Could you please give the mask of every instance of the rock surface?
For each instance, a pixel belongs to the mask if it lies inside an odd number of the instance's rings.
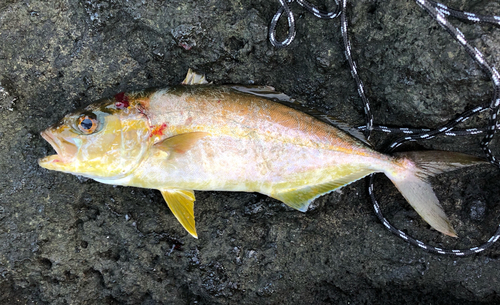
[[[72,110],[121,91],[180,83],[189,67],[203,74],[215,84],[232,83],[270,85],[312,106],[357,126],[364,124],[361,103],[343,55],[339,19],[321,21],[294,4],[298,36],[289,48],[275,50],[267,40],[267,27],[278,6],[278,1],[256,0],[177,0],[171,1],[79,0],[32,1],[2,0],[0,8],[0,304],[453,304],[500,303],[500,245],[477,255],[464,258],[434,255],[412,246],[387,231],[374,215],[363,180],[317,200],[307,213],[299,213],[265,196],[249,193],[197,192],[196,214],[199,240],[190,237],[177,222],[157,191],[105,185],[71,175],[44,170],[37,165],[37,159],[53,152],[38,133]],[[384,1],[359,0],[349,5],[350,36],[358,69],[372,104],[376,124],[427,128],[440,125],[466,109],[487,103],[492,95],[491,81],[456,42],[413,1],[388,0]],[[460,238],[447,238],[428,228],[384,177],[377,178],[376,193],[390,222],[420,239],[445,248],[469,248],[488,240],[500,221],[500,172],[491,166],[480,166],[436,177],[432,183]],[[463,23],[453,20],[470,40],[493,64],[500,61],[500,27]],[[403,147],[450,150],[480,155],[479,135],[457,138],[440,138]],[[498,1],[449,0],[446,5],[483,14],[500,14]],[[486,126],[487,114],[481,114],[463,126]],[[379,133],[373,135],[375,145],[382,149],[390,137]],[[283,19],[278,34],[285,35]]]

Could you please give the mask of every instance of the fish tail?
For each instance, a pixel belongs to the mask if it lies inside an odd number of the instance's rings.
[[[411,152],[399,153],[393,154],[399,159],[398,166],[391,170],[385,171],[385,173],[409,203],[417,212],[430,226],[446,235],[457,237],[456,233],[451,224],[432,188],[428,181],[428,178],[440,173],[451,171],[460,168],[487,162],[483,159],[460,153],[440,151],[420,151],[418,152]]]

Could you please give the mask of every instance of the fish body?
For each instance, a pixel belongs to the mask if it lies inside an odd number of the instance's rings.
[[[125,179],[129,185],[143,187],[156,188],[259,192],[274,197],[282,191],[302,185],[322,184],[331,181],[332,172],[354,172],[357,167],[366,169],[371,172],[382,171],[392,167],[392,158],[377,153],[336,128],[283,105],[265,100],[260,97],[240,92],[229,86],[192,85],[194,86],[176,86],[160,90],[150,96],[147,115],[153,130],[157,130],[148,152],[140,167]],[[187,149],[167,149],[169,140],[174,137],[184,137],[186,142],[197,141]]]
[[[66,117],[41,134],[53,146],[58,154],[40,159],[39,164],[46,168],[86,176],[102,183],[159,189],[172,212],[191,235],[197,237],[193,209],[195,198],[193,190],[239,191],[258,192],[277,199],[298,210],[305,211],[314,199],[372,173],[381,172],[388,176],[409,202],[432,227],[448,235],[456,235],[426,179],[430,175],[480,162],[477,158],[457,153],[425,152],[396,157],[379,153],[345,131],[276,101],[289,99],[269,87],[219,86],[207,84],[203,77],[189,71],[183,85],[119,94],[112,98],[101,100]]]

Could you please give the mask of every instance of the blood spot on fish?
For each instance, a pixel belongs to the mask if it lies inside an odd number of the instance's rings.
[[[161,136],[163,135],[165,130],[168,126],[168,124],[167,123],[163,123],[163,124],[155,126],[151,126],[152,130],[150,136],[150,137],[155,136]]]
[[[124,109],[129,107],[129,102],[128,98],[123,91],[114,96],[115,100],[116,100],[115,107],[119,109]]]
[[[193,117],[190,117],[186,119],[185,124],[186,125],[190,125],[192,123],[193,119]]]

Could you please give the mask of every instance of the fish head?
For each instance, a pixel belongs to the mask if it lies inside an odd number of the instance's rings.
[[[114,99],[99,101],[64,117],[58,122],[41,133],[42,137],[54,148],[56,154],[45,157],[39,160],[39,165],[47,169],[80,175],[95,179],[117,179],[125,177],[137,167],[145,156],[147,150],[152,144],[148,119],[144,113],[144,109],[140,100],[122,100],[118,102]]]

